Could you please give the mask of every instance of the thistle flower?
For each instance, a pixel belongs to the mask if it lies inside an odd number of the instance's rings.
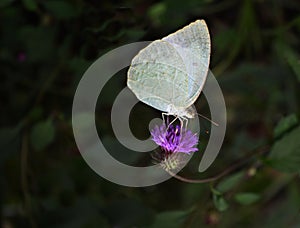
[[[179,125],[174,126],[170,124],[168,128],[167,128],[165,124],[160,125],[162,126],[155,126],[151,131],[152,139],[155,143],[161,147],[161,149],[167,153],[174,153],[179,152],[189,154],[192,152],[198,151],[198,148],[196,146],[198,143],[198,138],[196,134],[194,134],[189,130],[184,128]]]
[[[156,144],[160,146],[161,151],[155,151],[152,155],[152,159],[153,157],[155,163],[160,163],[163,169],[169,172],[176,173],[183,168],[189,158],[190,153],[198,150],[196,146],[198,143],[198,138],[196,134],[194,134],[189,130],[182,128],[178,125],[175,126],[171,125],[167,128],[165,124],[159,126],[155,126],[151,131],[152,139]]]

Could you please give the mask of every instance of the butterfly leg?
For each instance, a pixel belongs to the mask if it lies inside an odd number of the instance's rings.
[[[178,119],[180,120],[180,118],[178,116],[174,116],[176,117],[168,124],[167,131],[169,127],[171,125]]]
[[[167,125],[169,124],[169,116],[170,114],[163,112],[162,111],[162,115],[163,123]],[[165,115],[167,118],[167,122],[165,119]],[[166,122],[165,123],[165,121],[166,121]]]
[[[185,122],[185,129],[187,129],[188,122],[188,118],[184,117],[180,117],[179,120],[180,118],[181,127],[181,131],[183,127],[183,123]]]

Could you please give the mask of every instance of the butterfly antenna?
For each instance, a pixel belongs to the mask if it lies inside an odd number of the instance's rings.
[[[204,116],[198,113],[197,113],[199,116],[207,120],[213,124],[214,125],[218,127],[219,125],[219,124]]]

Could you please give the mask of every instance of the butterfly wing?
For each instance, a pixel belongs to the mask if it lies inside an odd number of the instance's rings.
[[[162,40],[158,40],[153,42],[145,48],[133,59],[128,72],[127,86],[132,90],[139,100],[155,108],[165,112],[169,112],[169,105],[171,104],[177,107],[183,106],[188,97],[186,90],[188,87],[188,76],[183,62],[180,56],[174,47],[167,42]]]
[[[203,20],[199,20],[166,37],[161,40],[157,40],[153,42],[137,54],[132,61],[131,65],[128,72],[127,86],[132,90],[139,100],[155,108],[165,112],[170,112],[170,104],[174,110],[183,110],[193,104],[199,95],[204,85],[208,70],[210,51],[210,40],[208,30]]]
[[[188,90],[189,98],[185,102],[185,108],[193,104],[200,94],[205,82],[208,72],[210,59],[211,45],[209,33],[207,26],[204,20],[197,20],[189,25],[166,37],[162,40],[169,42],[177,51],[183,60],[188,76],[188,81],[189,85]]]

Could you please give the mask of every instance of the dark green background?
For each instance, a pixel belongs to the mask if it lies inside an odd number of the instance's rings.
[[[300,160],[300,128],[299,124],[300,82],[300,2],[296,0],[230,0],[226,1],[204,0],[185,0],[144,1],[138,0],[117,1],[77,0],[72,1],[12,0],[0,0],[0,76],[1,80],[0,145],[0,177],[1,225],[6,228],[15,227],[232,227],[298,227],[300,223],[300,186],[299,182]],[[219,156],[210,168],[203,174],[196,172],[208,137],[204,130],[200,137],[199,149],[188,166],[181,172],[182,176],[199,179],[216,175],[234,164],[240,159],[245,160],[245,164],[216,182],[204,184],[189,184],[173,179],[155,186],[143,188],[123,187],[107,181],[93,172],[80,155],[74,141],[71,123],[71,111],[73,95],[83,73],[98,57],[119,46],[137,41],[160,39],[197,19],[205,19],[211,34],[212,43],[211,68],[218,80],[223,91],[227,107],[228,123],[225,141]],[[108,150],[120,161],[136,165],[148,165],[150,161],[149,155],[138,155],[117,143],[110,125],[110,110],[115,97],[126,84],[126,69],[112,78],[101,93],[97,108],[96,118],[99,134]],[[148,122],[155,117],[160,117],[160,113],[145,105],[139,103],[133,110],[130,120],[133,131],[138,138],[149,137]],[[199,113],[209,116],[208,108],[204,97],[200,96],[196,104]],[[81,124],[90,124],[88,117],[84,117]],[[205,128],[209,130],[209,123],[203,121]]]

